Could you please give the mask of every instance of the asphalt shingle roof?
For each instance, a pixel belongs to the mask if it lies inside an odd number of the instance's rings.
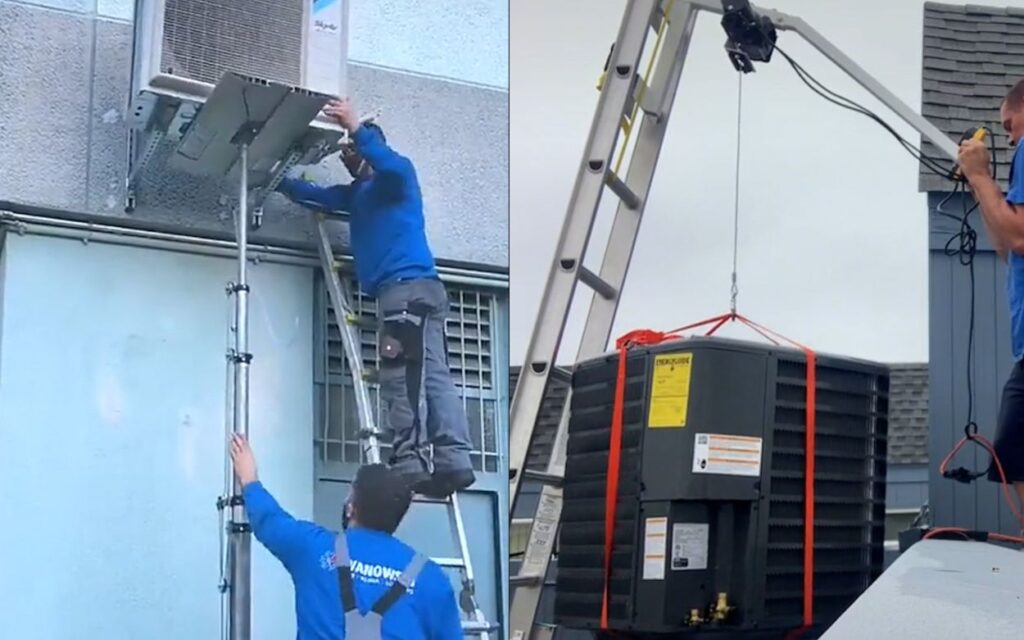
[[[1024,9],[926,2],[924,6],[922,92],[922,115],[957,142],[966,129],[985,124],[996,134],[997,176],[1005,189],[1012,154],[999,117],[999,105],[1009,88],[1024,76]],[[950,191],[952,183],[922,167],[919,182],[920,191]],[[927,157],[942,158],[937,148],[922,140],[922,149]],[[939,164],[944,167],[952,164],[944,158]]]
[[[888,463],[893,464],[928,464],[928,364],[895,364],[890,367],[889,429],[888,440]]]
[[[888,460],[889,464],[927,464],[928,457],[928,364],[893,364],[890,369]],[[538,419],[538,424],[528,453],[527,468],[542,470],[551,454],[554,437],[570,386],[571,376],[569,369],[561,367],[553,370],[549,386]],[[520,369],[514,366],[510,370],[510,389],[515,389]]]

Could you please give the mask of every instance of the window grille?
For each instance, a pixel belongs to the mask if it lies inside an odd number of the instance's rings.
[[[448,284],[449,314],[446,324],[449,364],[454,383],[463,400],[468,419],[472,445],[471,457],[476,471],[497,472],[499,463],[498,432],[498,391],[495,373],[496,351],[500,341],[495,334],[499,300],[494,291]],[[345,357],[341,336],[322,278],[318,285],[318,332],[316,384],[318,421],[315,431],[318,454],[323,461],[357,463],[361,461],[355,400],[350,370]],[[367,328],[359,329],[364,365],[372,371],[379,367],[376,328],[377,301],[360,293],[352,301],[353,311],[367,322]],[[370,384],[370,395],[375,415],[379,424],[380,404],[378,385]],[[385,436],[381,456],[386,460],[390,453],[389,434]],[[356,283],[350,281],[350,291],[358,291]]]

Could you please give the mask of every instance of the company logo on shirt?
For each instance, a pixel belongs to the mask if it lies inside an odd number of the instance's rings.
[[[402,570],[380,564],[372,564],[353,559],[351,563],[351,572],[355,580],[367,584],[382,584],[389,587],[401,576]],[[336,566],[336,555],[332,552],[325,552],[320,559],[320,567],[327,571],[333,571]],[[415,590],[411,587],[406,591],[411,594]]]

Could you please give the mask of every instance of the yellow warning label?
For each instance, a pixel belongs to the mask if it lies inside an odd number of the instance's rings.
[[[648,424],[649,428],[680,428],[686,426],[692,362],[692,353],[657,355],[654,362],[649,407]]]

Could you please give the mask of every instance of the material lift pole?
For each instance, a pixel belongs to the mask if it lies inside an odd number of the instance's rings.
[[[233,212],[237,253],[237,280],[227,284],[227,295],[233,297],[233,313],[228,327],[233,336],[226,348],[225,405],[225,437],[234,434],[249,438],[249,389],[252,355],[249,351],[249,284],[248,279],[250,212],[254,226],[258,226],[262,199],[306,149],[323,151],[330,147],[334,133],[315,133],[310,125],[331,97],[282,84],[261,80],[226,71],[202,104],[164,165],[169,169],[207,178],[237,180],[237,209]],[[216,502],[220,521],[220,549],[221,637],[230,640],[251,640],[251,553],[252,531],[245,512],[241,485],[234,477],[229,448],[225,453],[224,490]],[[250,194],[250,185],[254,182],[265,190]]]
[[[237,282],[229,284],[228,291],[234,298],[234,348],[227,354],[233,366],[233,395],[231,427],[233,433],[247,437],[249,432],[249,375],[252,356],[248,350],[248,300],[249,287],[247,278],[248,226],[248,141],[244,139],[240,146],[240,172],[239,205],[236,219],[237,249]],[[229,479],[230,487],[225,487],[225,495],[230,495],[231,516],[229,524],[229,537],[228,560],[230,569],[229,624],[229,640],[249,640],[251,633],[251,531],[241,499],[242,487],[232,472]]]
[[[562,510],[561,480],[564,473],[571,396],[565,403],[548,467],[543,473],[525,469],[526,458],[552,367],[557,357],[577,282],[582,282],[594,292],[578,352],[578,361],[601,355],[606,350],[667,123],[676,93],[698,11],[724,14],[740,10],[745,3],[735,0],[629,0],[608,64],[604,82],[527,351],[525,362],[510,408],[510,511],[514,511],[523,479],[538,481],[543,487],[519,573],[510,580],[515,589],[510,606],[510,631],[512,640],[527,640],[551,636],[552,630],[534,627],[535,617]],[[935,126],[913,110],[803,20],[774,10],[753,9],[769,19],[777,30],[795,32],[955,162],[958,146]],[[620,200],[598,274],[582,265],[605,186]],[[610,165],[624,121],[640,130],[624,181]],[[637,68],[651,30],[664,40],[652,77],[642,79]],[[631,116],[638,102],[643,121],[636,123]]]

